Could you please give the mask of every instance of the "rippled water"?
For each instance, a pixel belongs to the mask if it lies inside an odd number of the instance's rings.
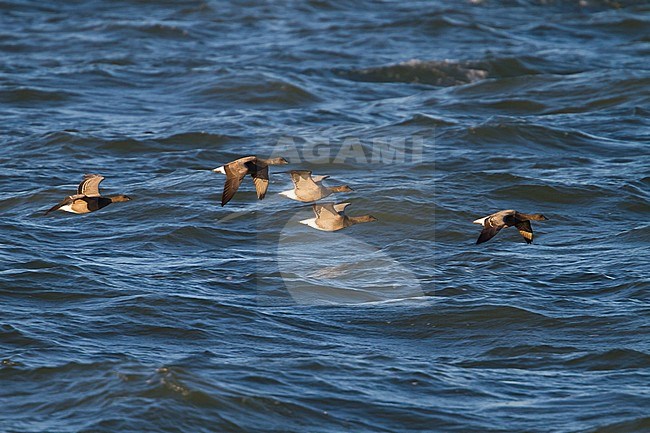
[[[543,431],[638,432],[650,430],[650,307],[650,230],[649,11],[647,2],[606,1],[342,2],[337,0],[216,2],[82,1],[56,3],[0,0],[0,250],[0,402],[1,432],[316,432]],[[315,232],[297,221],[311,216],[311,208],[276,195],[291,185],[286,174],[274,174],[267,199],[258,202],[248,179],[230,205],[219,207],[223,178],[208,170],[237,157],[250,154],[287,156],[293,165],[331,176],[330,185],[348,183],[356,191],[336,197],[351,202],[350,215],[370,213],[380,220],[334,233]],[[42,214],[74,189],[84,173],[102,173],[104,194],[126,193],[134,199],[88,215]],[[512,228],[477,247],[475,218],[505,208],[544,213],[551,220],[533,224],[537,238],[529,247]]]

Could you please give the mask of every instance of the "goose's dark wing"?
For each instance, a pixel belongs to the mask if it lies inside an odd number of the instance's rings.
[[[244,157],[231,162],[224,165],[224,171],[226,172],[226,176],[242,177],[251,172],[255,169],[256,165],[255,163],[257,159],[255,156],[250,156]]]
[[[245,176],[227,176],[226,179],[222,195],[221,206],[225,206],[233,197],[237,191],[241,183]]]
[[[78,187],[77,194],[84,195],[90,197],[98,197],[101,195],[99,191],[99,184],[104,180],[103,176],[96,174],[86,174],[81,182]]]
[[[256,190],[258,199],[262,200],[265,196],[268,189],[269,181],[269,170],[267,165],[251,173]]]
[[[78,194],[76,195],[68,196],[62,201],[45,212],[45,215],[49,214],[49,213],[57,210],[64,206],[72,204],[75,200],[81,198],[85,197],[86,196],[82,194]]]
[[[530,223],[527,219],[526,221],[521,221],[516,223],[515,226],[519,232],[528,244],[532,243],[533,241],[533,231]]]
[[[480,234],[479,238],[477,240],[476,244],[480,244],[489,240],[495,236],[504,226],[502,225],[498,226],[494,226],[490,225],[490,226],[485,227]]]

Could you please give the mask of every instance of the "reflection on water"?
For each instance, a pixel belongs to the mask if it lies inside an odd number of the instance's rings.
[[[376,246],[360,239],[364,234],[363,228],[356,226],[334,232],[321,232],[298,223],[310,210],[305,210],[303,214],[293,216],[282,230],[277,248],[278,266],[287,290],[298,304],[345,303],[357,303],[404,299],[423,296],[423,292],[419,281],[407,265],[399,262]]]

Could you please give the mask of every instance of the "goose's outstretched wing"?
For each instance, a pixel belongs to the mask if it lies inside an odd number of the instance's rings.
[[[256,190],[258,199],[262,200],[265,196],[268,189],[269,181],[269,170],[268,166],[264,166],[263,168],[259,168],[258,170],[251,173]]]
[[[530,223],[530,221],[526,220],[527,221],[522,221],[515,224],[515,226],[519,232],[525,240],[527,244],[529,244],[533,242],[533,236],[534,238],[532,227]]]
[[[317,187],[311,176],[312,172],[308,170],[292,170],[289,172],[293,182],[296,189],[307,189]]]
[[[477,240],[476,244],[480,244],[489,240],[495,236],[504,226],[505,225],[502,225],[498,226],[489,226],[484,228],[480,234],[478,239]]]
[[[96,174],[86,174],[81,182],[78,187],[77,193],[80,195],[84,195],[90,197],[97,197],[101,196],[99,189],[99,184],[104,180],[103,176]]]
[[[227,176],[224,186],[221,203],[222,207],[230,201],[233,197],[237,191],[241,183],[245,176]]]
[[[334,210],[340,214],[344,214],[343,213],[347,206],[348,206],[351,204],[346,202],[347,203],[340,203],[336,204],[333,206]]]
[[[335,208],[335,203],[331,202],[326,203],[321,203],[313,204],[312,207],[317,219],[327,220],[332,219],[337,219],[341,217],[338,212]]]
[[[70,205],[76,200],[85,197],[85,195],[81,194],[75,194],[77,195],[72,195],[67,197],[62,201],[45,212],[45,215],[49,214],[49,213],[57,210],[64,206],[69,205]]]

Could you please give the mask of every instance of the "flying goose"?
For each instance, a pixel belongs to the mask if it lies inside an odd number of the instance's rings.
[[[286,160],[280,157],[276,158],[266,159],[259,158],[255,156],[248,156],[236,160],[219,167],[212,171],[227,175],[222,196],[221,206],[225,206],[233,197],[246,175],[250,174],[253,180],[257,193],[258,199],[262,200],[265,196],[268,188],[269,180],[269,173],[268,166],[272,165],[289,164]]]
[[[336,204],[332,202],[327,203],[313,204],[312,206],[315,216],[317,217],[300,221],[301,223],[322,231],[336,231],[358,223],[363,223],[377,221],[375,217],[368,215],[354,217],[345,215],[344,210],[351,203],[342,203]]]
[[[326,179],[330,176],[312,176],[312,172],[308,170],[293,170],[289,172],[294,185],[294,189],[278,193],[291,199],[303,202],[311,202],[319,200],[328,196],[336,192],[348,192],[353,191],[349,186],[345,185],[329,187],[321,185],[322,180]]]
[[[480,224],[484,227],[476,243],[479,244],[488,241],[493,237],[503,228],[515,226],[528,244],[533,243],[533,231],[530,222],[532,220],[540,221],[549,219],[541,214],[527,214],[518,212],[514,210],[503,210],[476,220],[472,223]]]
[[[122,194],[110,197],[102,197],[99,191],[99,184],[104,180],[103,176],[96,174],[85,174],[77,190],[77,194],[69,196],[58,204],[47,211],[46,215],[53,211],[58,210],[79,214],[86,214],[100,209],[112,203],[119,202],[125,202],[131,200],[131,198]]]

